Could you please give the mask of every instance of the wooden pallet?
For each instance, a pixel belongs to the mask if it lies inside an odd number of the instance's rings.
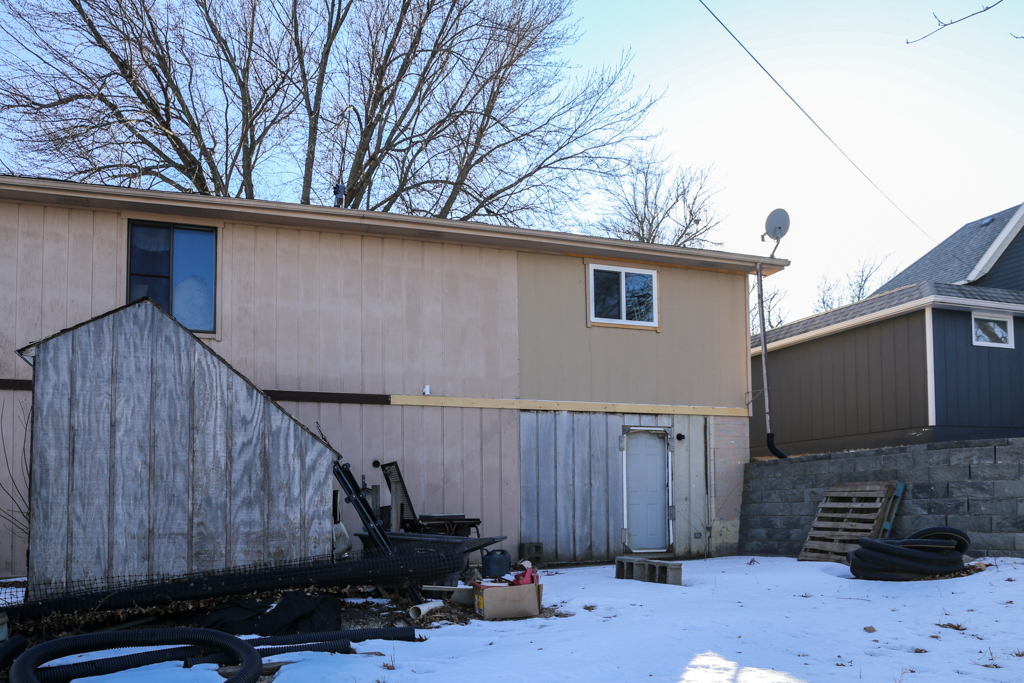
[[[903,494],[904,484],[897,481],[863,482],[839,484],[826,490],[811,529],[797,560],[845,562],[848,551],[858,547],[857,540],[862,537],[883,538],[888,536],[892,528],[892,522]]]

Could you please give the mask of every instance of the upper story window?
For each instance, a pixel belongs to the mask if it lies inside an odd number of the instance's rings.
[[[1002,316],[979,313],[972,313],[972,324],[973,344],[977,346],[986,346],[1004,348],[1014,348],[1013,320],[1012,316]]]
[[[658,327],[657,271],[617,267],[613,266],[589,264],[590,299],[589,306],[590,321],[594,323],[616,324],[633,326]]]
[[[129,302],[148,296],[172,315],[187,328],[195,332],[214,332],[215,308],[216,232],[212,229],[143,222],[132,222],[129,227]]]

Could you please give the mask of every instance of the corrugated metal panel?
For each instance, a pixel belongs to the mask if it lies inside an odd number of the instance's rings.
[[[331,551],[331,451],[170,318],[147,302],[121,309],[36,346],[34,395],[31,550],[29,568],[30,588],[90,578],[130,575],[150,576],[193,570],[214,569],[255,561],[293,558]]]
[[[622,553],[623,506],[622,491],[622,457],[618,444],[624,426],[674,427],[674,418],[669,415],[628,415],[608,413],[582,413],[525,411],[520,414],[520,489],[521,493],[520,524],[522,542],[543,542],[546,560],[561,562],[609,560]],[[702,417],[685,417],[684,421],[704,421]]]

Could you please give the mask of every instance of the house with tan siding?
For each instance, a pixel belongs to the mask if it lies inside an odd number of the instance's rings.
[[[750,369],[747,293],[749,276],[760,261],[769,275],[788,265],[785,260],[490,225],[331,208],[4,177],[0,179],[0,425],[8,466],[0,465],[8,492],[25,491],[21,452],[31,418],[33,370],[14,351],[144,296],[152,298],[247,379],[315,433],[317,423],[331,445],[369,485],[385,483],[375,462],[399,461],[414,505],[423,513],[463,513],[482,519],[481,534],[507,536],[504,546],[515,555],[521,543],[542,543],[546,562],[607,560],[626,551],[697,555],[729,552],[736,547],[743,463],[749,459]],[[24,575],[27,540],[5,525],[0,531],[0,576]],[[0,492],[0,508],[17,517],[17,501]],[[344,510],[344,522],[354,531],[361,527],[352,510]]]

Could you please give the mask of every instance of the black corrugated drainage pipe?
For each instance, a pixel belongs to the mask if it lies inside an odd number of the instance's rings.
[[[774,440],[776,436],[770,432],[766,435],[767,446],[770,452],[778,458],[784,459],[789,457],[777,447]]]
[[[0,671],[6,669],[16,657],[22,653],[27,647],[28,641],[25,636],[19,634],[12,636],[0,646]]]
[[[36,674],[41,683],[69,683],[72,679],[109,674],[128,669],[162,662],[201,657],[208,653],[195,646],[186,646],[93,660],[39,669]],[[356,642],[373,640],[416,641],[415,627],[390,627],[384,628],[339,630],[272,636],[245,639],[246,643],[255,647],[297,645],[292,651],[313,650],[306,645],[341,640]],[[261,657],[270,656],[266,650],[257,650]],[[14,636],[12,640],[24,636]],[[0,670],[7,667],[0,665]]]
[[[204,646],[232,654],[232,660],[241,663],[240,670],[226,681],[230,683],[257,683],[262,671],[262,659],[253,646],[234,636],[216,631],[198,628],[166,628],[164,629],[114,631],[67,637],[39,644],[29,649],[15,661],[10,673],[10,683],[41,683],[35,672],[42,664],[64,656],[124,647],[140,647],[182,644]],[[129,661],[132,657],[140,657],[148,653],[141,653],[122,658],[127,664],[124,669],[140,666]]]

